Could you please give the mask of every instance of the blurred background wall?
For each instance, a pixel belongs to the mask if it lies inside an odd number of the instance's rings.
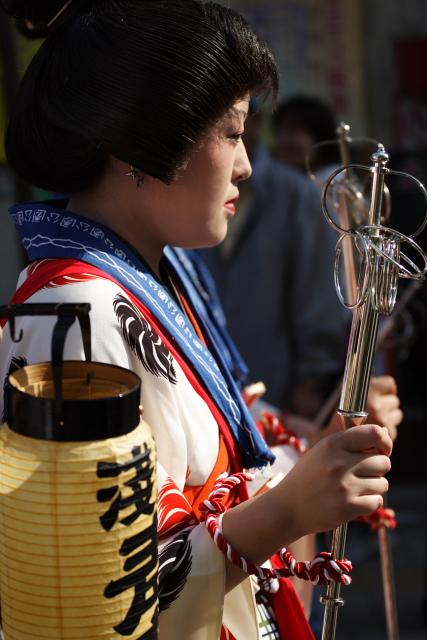
[[[286,99],[303,93],[320,98],[327,102],[339,117],[351,121],[355,131],[360,135],[368,129],[368,104],[366,50],[365,3],[360,0],[233,0],[228,4],[243,14],[268,43],[279,65],[281,76],[280,99]]]

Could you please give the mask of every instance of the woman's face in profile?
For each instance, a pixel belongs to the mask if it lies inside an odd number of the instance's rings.
[[[251,168],[242,139],[244,123],[248,110],[248,99],[235,104],[231,111],[218,122],[201,140],[197,146],[186,167],[172,184],[167,185],[147,175],[140,193],[144,196],[145,205],[151,213],[146,221],[150,226],[149,232],[152,238],[164,246],[171,245],[186,248],[197,248],[213,246],[223,241],[227,231],[227,221],[235,212],[235,202],[239,194],[238,183],[251,175]]]

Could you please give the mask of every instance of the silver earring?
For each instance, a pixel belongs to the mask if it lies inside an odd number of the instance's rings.
[[[135,169],[131,164],[131,169],[126,175],[131,177],[132,179],[136,181],[137,185],[136,186],[136,190],[138,190],[142,187],[144,180],[144,178],[141,172],[137,169]]]

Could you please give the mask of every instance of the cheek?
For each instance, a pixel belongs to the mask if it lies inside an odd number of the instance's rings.
[[[202,207],[214,214],[219,205],[224,205],[230,195],[230,186],[232,177],[235,148],[228,140],[207,143],[195,154],[181,178],[175,184],[174,193],[182,203],[187,202],[191,209],[193,206]]]
[[[212,157],[209,167],[205,175],[205,180],[210,183],[211,191],[218,194],[218,196],[223,195],[224,191],[228,191],[229,189],[232,178],[234,157],[234,149],[231,153],[228,149],[227,152],[219,153]]]

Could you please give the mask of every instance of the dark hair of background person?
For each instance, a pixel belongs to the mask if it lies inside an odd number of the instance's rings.
[[[48,30],[46,24],[66,5],[66,0],[0,0],[3,8],[27,30],[48,33],[47,38],[34,57],[21,83],[6,132],[6,153],[10,165],[31,184],[47,190],[72,194],[91,186],[107,167],[108,154],[168,184],[177,178],[177,172],[187,162],[195,144],[237,101],[251,95],[266,96],[272,92],[275,101],[278,88],[278,73],[275,61],[264,41],[257,36],[245,20],[234,11],[216,3],[195,0],[73,0]]]
[[[336,131],[336,124],[334,115],[330,108],[319,99],[303,96],[299,96],[280,104],[274,114],[272,122],[274,131],[277,132],[282,124],[286,124],[286,126],[306,130],[312,135],[315,144],[316,143],[326,140],[334,140],[337,138]],[[340,157],[337,145],[326,145],[319,148],[316,155],[315,165],[318,167],[330,164],[340,163]]]

